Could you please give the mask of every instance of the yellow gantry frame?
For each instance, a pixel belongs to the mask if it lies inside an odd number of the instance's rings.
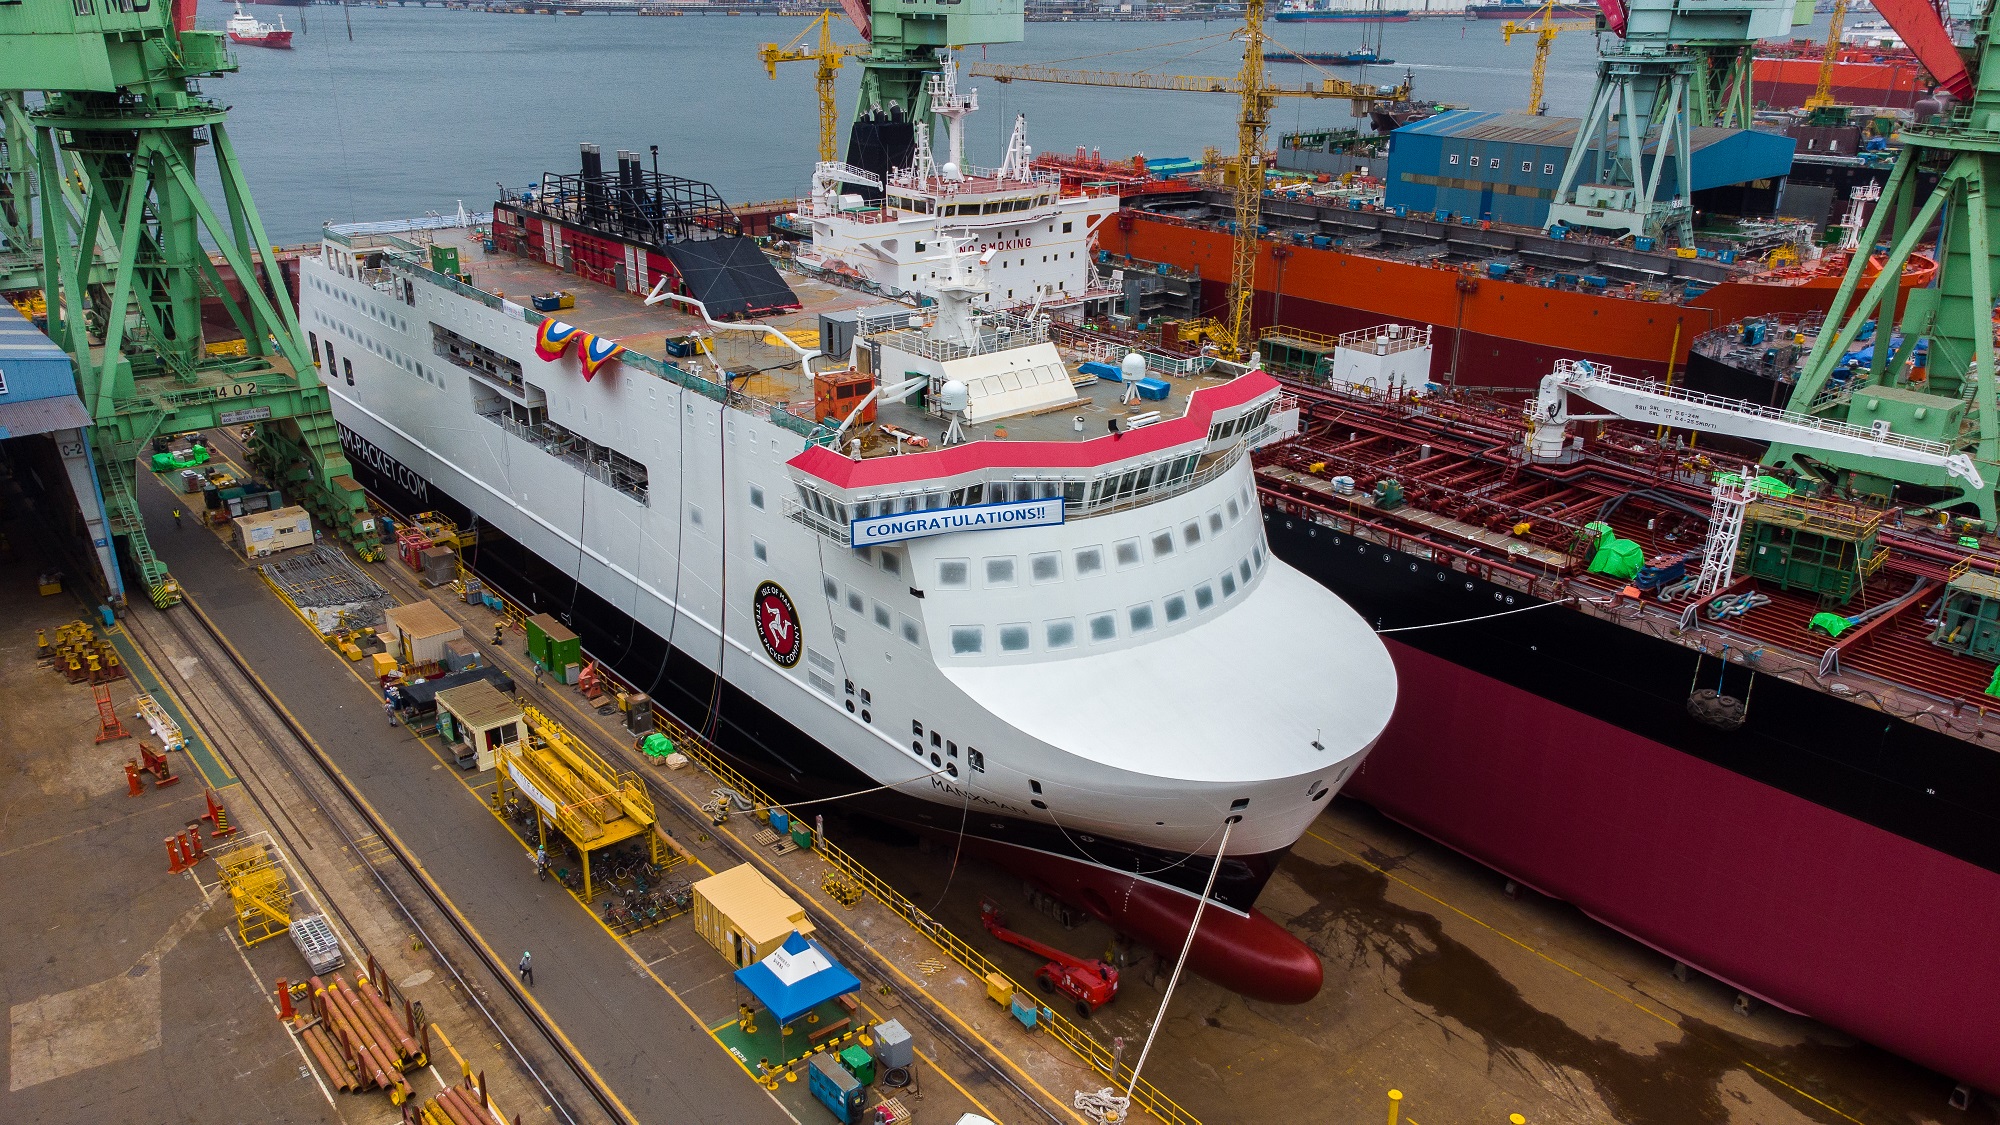
[[[660,842],[654,805],[645,785],[634,772],[617,770],[559,723],[525,702],[519,705],[529,733],[525,740],[496,748],[496,809],[504,809],[509,790],[531,786],[541,801],[524,791],[521,798],[537,812],[537,843],[546,845],[550,827],[575,846],[582,859],[582,897],[589,903],[594,892],[590,853],[644,835],[651,863],[660,864]]]

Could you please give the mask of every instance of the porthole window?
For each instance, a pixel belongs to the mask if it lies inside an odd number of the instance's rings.
[[[1115,615],[1111,613],[1100,613],[1089,617],[1088,624],[1092,644],[1102,643],[1115,639],[1116,633],[1116,622]]]
[[[1161,530],[1154,533],[1151,540],[1152,553],[1155,559],[1170,556],[1174,550],[1174,536],[1171,530]]]
[[[1180,621],[1187,616],[1187,607],[1185,595],[1173,594],[1164,599],[1163,606],[1166,618],[1169,623]]]
[[[977,655],[983,653],[983,627],[975,626],[954,626],[950,634],[953,655]]]
[[[1015,571],[1016,565],[1014,556],[1004,556],[984,559],[985,580],[987,587],[1009,587],[1015,585]]]
[[[1232,596],[1236,591],[1236,581],[1234,575],[1229,572],[1224,572],[1220,577],[1220,582],[1224,598]]]
[[[1097,545],[1078,549],[1074,552],[1073,559],[1076,574],[1080,578],[1095,575],[1104,572],[1103,549]]]
[[[1058,581],[1061,577],[1060,554],[1053,552],[1030,555],[1030,579],[1037,584]]]
[[[1001,650],[1007,652],[1019,652],[1028,650],[1030,643],[1030,631],[1027,623],[1001,625],[997,631]]]
[[[963,588],[967,585],[969,560],[963,559],[943,559],[938,561],[938,580],[940,586],[951,588]]]
[[[1197,607],[1201,611],[1210,608],[1214,603],[1214,595],[1212,586],[1207,583],[1203,583],[1195,587],[1194,593]]]
[[[1155,624],[1155,611],[1151,603],[1143,603],[1129,607],[1128,612],[1128,619],[1132,633],[1137,634],[1147,632],[1153,629]]]
[[[1184,545],[1188,547],[1193,547],[1201,541],[1202,535],[1199,521],[1189,521],[1182,529],[1182,537]]]
[[[1120,541],[1114,544],[1116,563],[1119,569],[1126,569],[1140,564],[1141,560],[1139,541],[1135,538]]]

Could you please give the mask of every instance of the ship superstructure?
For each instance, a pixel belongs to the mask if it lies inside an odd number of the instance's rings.
[[[977,89],[959,89],[955,56],[928,79],[931,110],[948,122],[946,160],[938,164],[925,125],[918,123],[914,161],[884,177],[837,161],[816,166],[809,195],[791,221],[793,229],[809,233],[810,245],[797,255],[805,265],[856,279],[894,298],[926,293],[935,281],[937,236],[940,230],[971,238],[977,251],[994,253],[986,268],[991,284],[981,303],[997,307],[1024,305],[1052,308],[1108,298],[1114,293],[1097,282],[1094,268],[1097,228],[1119,208],[1115,191],[1065,188],[1060,176],[1034,167],[1024,116],[1017,116],[1005,153],[997,167],[972,166],[965,157],[964,122],[978,108]]]
[[[450,248],[335,227],[302,270],[302,305],[358,475],[393,504],[456,510],[500,534],[474,564],[532,604],[566,614],[591,648],[716,736],[752,775],[793,793],[891,788],[854,804],[927,831],[950,833],[1158,948],[1177,948],[1226,819],[1239,817],[1192,966],[1249,996],[1298,1001],[1318,991],[1321,967],[1312,951],[1250,906],[1275,864],[1359,763],[1394,708],[1395,679],[1381,642],[1340,600],[1268,555],[1246,454],[1282,431],[1285,395],[1261,369],[1081,379],[1053,345],[1048,317],[985,313],[997,253],[932,218],[922,270],[940,272],[935,308],[872,320],[844,356],[802,358],[760,330],[731,353],[727,332],[614,288],[578,287],[560,322],[499,295],[551,290],[565,275],[535,256],[478,253],[459,235],[470,277],[435,268]],[[656,355],[693,328],[700,352],[678,365]],[[847,292],[801,281],[809,307],[852,301]],[[798,332],[805,317],[763,323]]]

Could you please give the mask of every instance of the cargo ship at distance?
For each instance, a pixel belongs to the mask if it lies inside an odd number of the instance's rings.
[[[1250,998],[1302,1003],[1321,987],[1319,956],[1252,906],[1276,864],[1358,765],[1394,710],[1395,676],[1382,642],[1340,599],[1268,554],[1248,454],[1288,429],[1290,398],[1255,367],[1184,368],[1163,379],[1120,362],[1079,373],[1056,347],[1075,333],[1093,268],[1089,253],[1043,257],[1081,202],[1025,162],[898,170],[876,210],[801,216],[828,227],[830,251],[884,236],[888,207],[932,215],[919,258],[895,266],[933,304],[922,310],[803,280],[797,297],[706,185],[646,170],[627,152],[609,169],[586,147],[581,168],[496,204],[487,249],[461,231],[430,246],[368,228],[333,228],[301,269],[302,312],[358,477],[394,509],[437,508],[481,530],[474,570],[534,609],[564,616],[595,656],[716,741],[742,771],[782,794],[859,796],[839,806],[957,841],[1158,950],[1177,951],[1216,855],[1223,863],[1189,966]],[[572,297],[560,320],[509,300],[561,288]],[[988,297],[1009,286],[1041,304],[1030,316],[1000,311]],[[824,353],[773,333],[817,328]],[[730,319],[758,314],[734,352]],[[814,181],[835,184],[857,169],[820,167]],[[667,361],[696,328],[696,354]]]

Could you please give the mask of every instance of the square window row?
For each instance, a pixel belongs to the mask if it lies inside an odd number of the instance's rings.
[[[823,576],[823,592],[830,603],[845,604],[850,612],[869,619],[884,631],[898,633],[907,643],[920,648],[922,644],[921,628],[913,618],[903,614],[893,614],[889,608],[878,601],[871,602],[859,591],[850,589],[845,592],[844,600],[839,584],[833,578]]]
[[[1091,645],[1117,640],[1122,626],[1127,635],[1140,636],[1156,628],[1162,616],[1169,625],[1186,619],[1191,613],[1186,592],[1173,592],[1156,604],[1150,601],[1133,604],[1120,613],[1109,609],[1089,615],[1082,620]],[[1216,605],[1218,585],[1223,601],[1235,595],[1263,567],[1266,557],[1261,545],[1232,569],[1224,572],[1213,582],[1202,582],[1192,590],[1193,612],[1204,612]],[[1045,620],[1041,629],[1043,650],[1058,651],[1075,647],[1078,641],[1078,622],[1074,617]],[[1030,652],[1034,630],[1029,622],[1013,622],[992,627],[998,653]],[[987,653],[987,626],[959,625],[950,628],[951,653],[955,656],[979,656]]]

